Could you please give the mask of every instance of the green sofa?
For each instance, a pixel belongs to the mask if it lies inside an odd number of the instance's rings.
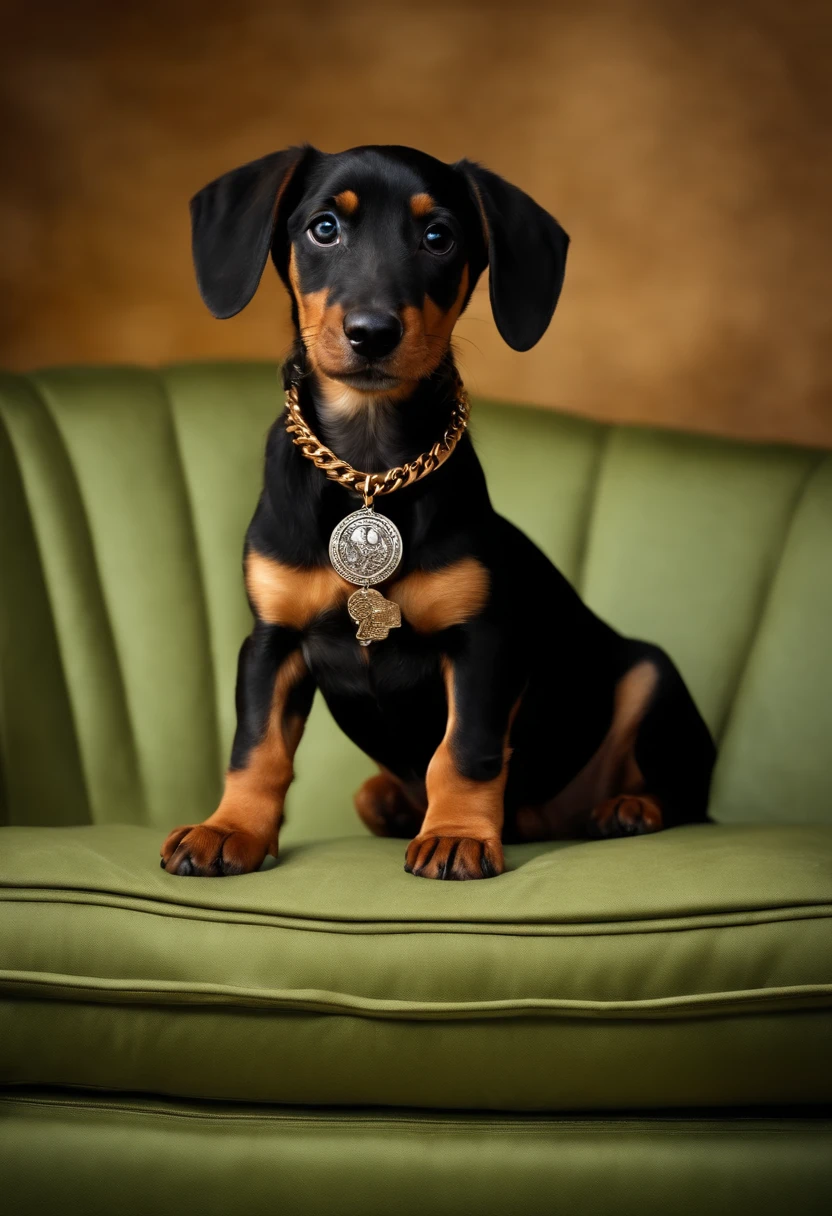
[[[264,435],[282,405],[274,364],[213,364],[141,369],[73,369],[0,379],[0,1011],[0,1201],[9,1214],[430,1214],[828,1213],[832,1197],[832,455],[598,424],[543,411],[474,402],[472,430],[497,504],[551,555],[595,610],[625,632],[659,641],[675,658],[721,746],[711,805],[715,821],[642,838],[509,847],[509,872],[490,881],[446,884],[415,879],[403,871],[403,842],[370,838],[351,808],[351,794],[372,770],[317,703],[299,752],[280,860],[257,874],[223,879],[173,878],[158,867],[165,831],[214,810],[232,737],[235,655],[249,625],[240,568],[242,537],[259,489]],[[557,627],[539,603],[534,628]]]

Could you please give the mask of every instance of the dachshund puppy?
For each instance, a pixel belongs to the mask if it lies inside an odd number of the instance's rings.
[[[317,686],[339,725],[381,768],[354,798],[362,820],[376,834],[407,838],[405,870],[426,878],[479,879],[503,872],[503,841],[628,835],[705,819],[715,751],[710,735],[674,664],[656,645],[622,637],[590,611],[551,562],[491,505],[483,472],[465,428],[467,406],[449,347],[453,328],[487,265],[493,316],[502,338],[516,351],[529,350],[547,330],[563,284],[568,238],[557,222],[522,191],[472,161],[446,164],[408,147],[369,145],[331,156],[307,146],[280,151],[227,173],[201,190],[192,201],[193,253],[201,296],[216,318],[232,317],[252,300],[269,254],[289,293],[297,340],[286,364],[287,412],[274,424],[267,442],[264,487],[244,544],[245,582],[255,624],[239,656],[236,733],[220,807],[203,823],[174,829],[162,848],[162,865],[170,874],[218,876],[253,871],[276,850],[295,751]],[[545,607],[530,618],[529,603]]]

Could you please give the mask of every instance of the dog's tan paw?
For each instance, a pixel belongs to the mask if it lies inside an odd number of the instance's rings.
[[[176,828],[168,836],[161,849],[161,866],[169,873],[184,876],[223,876],[247,873],[259,869],[268,851],[268,843],[260,837],[243,830],[200,824]]]
[[[501,874],[504,869],[503,851],[499,840],[485,840],[455,836],[419,835],[411,842],[406,852],[405,871],[420,877],[451,880],[467,880],[489,878]]]
[[[656,832],[664,828],[661,806],[654,797],[646,795],[620,795],[604,801],[592,810],[589,820],[590,834],[597,837],[608,838]]]
[[[387,773],[380,773],[366,781],[354,795],[354,803],[360,818],[374,835],[409,839],[418,831],[425,813],[418,810],[408,798],[398,782]]]

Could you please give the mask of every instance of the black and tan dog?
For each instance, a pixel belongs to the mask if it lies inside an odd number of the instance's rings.
[[[421,481],[379,501],[402,535],[404,560],[381,590],[401,611],[401,624],[384,641],[361,647],[346,605],[355,587],[336,574],[327,555],[330,533],[361,501],[305,459],[279,419],[267,440],[265,485],[245,543],[245,579],[255,624],[241,651],[237,688],[238,724],[221,805],[204,824],[177,828],[164,843],[161,863],[171,874],[226,875],[256,870],[267,853],[275,854],[293,758],[317,686],[340,726],[382,769],[355,796],[360,816],[375,833],[410,838],[405,869],[424,878],[469,879],[495,876],[504,869],[502,841],[641,833],[705,818],[715,746],[675,666],[657,646],[621,637],[592,613],[553,565],[520,531],[492,510],[481,466],[466,434],[449,460]],[[278,152],[227,174],[205,187],[192,202],[194,257],[201,294],[215,317],[231,317],[248,304],[270,254],[291,296],[297,340],[286,375],[299,381],[298,406],[320,440],[355,468],[373,473],[404,464],[433,445],[448,427],[458,383],[449,344],[453,328],[487,265],[494,318],[504,340],[516,350],[529,350],[547,330],[562,287],[568,239],[556,221],[523,192],[470,161],[450,166],[412,149],[389,145],[326,155],[308,147]]]

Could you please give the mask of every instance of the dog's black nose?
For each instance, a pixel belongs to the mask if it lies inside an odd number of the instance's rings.
[[[398,316],[394,313],[362,309],[354,309],[346,314],[343,325],[345,333],[352,347],[358,354],[368,358],[380,358],[390,353],[397,345],[401,339],[403,330]]]

